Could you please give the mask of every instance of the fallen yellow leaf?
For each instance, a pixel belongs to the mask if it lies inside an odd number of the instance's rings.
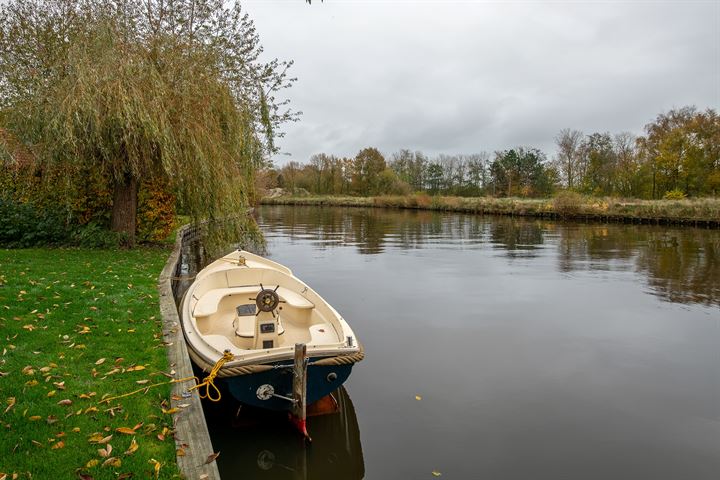
[[[124,453],[126,455],[130,455],[134,453],[134,452],[138,450],[139,446],[136,441],[135,438],[133,438],[129,447]]]
[[[16,403],[16,398],[14,397],[10,397],[7,400],[8,407],[5,409],[3,413],[6,413],[14,407]]]
[[[99,460],[95,459],[92,459],[86,463],[85,467],[88,469],[92,468],[98,465],[99,464]]]
[[[150,459],[148,462],[152,464],[154,466],[155,478],[158,478],[162,464],[156,460],[154,459]]]

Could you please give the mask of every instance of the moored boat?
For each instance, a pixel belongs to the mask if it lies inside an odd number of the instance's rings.
[[[364,352],[352,329],[342,316],[310,287],[293,275],[291,270],[275,262],[245,251],[236,251],[219,259],[200,271],[184,296],[180,309],[182,325],[190,357],[196,365],[211,375],[211,385],[206,385],[210,398],[214,395],[212,387],[215,382],[224,383],[231,394],[242,403],[269,409],[294,411],[299,402],[308,406],[340,387],[350,375],[353,365],[364,358]],[[298,392],[299,364],[303,372],[302,392]]]

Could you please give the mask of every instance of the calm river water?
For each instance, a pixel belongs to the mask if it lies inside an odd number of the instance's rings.
[[[548,222],[539,220],[390,210],[301,207],[261,207],[257,217],[267,239],[270,257],[284,264],[331,303],[349,321],[368,352],[365,360],[356,366],[340,397],[342,413],[309,419],[313,444],[306,448],[281,417],[239,425],[230,421],[232,414],[210,414],[211,432],[223,479],[431,479],[441,475],[443,479],[718,479],[720,474],[720,231],[702,229]]]

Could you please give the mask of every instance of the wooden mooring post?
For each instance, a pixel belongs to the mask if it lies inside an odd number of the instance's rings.
[[[296,343],[294,352],[293,385],[293,406],[291,416],[291,420],[309,442],[311,439],[307,431],[306,419],[307,399],[307,368],[308,364],[306,343]]]

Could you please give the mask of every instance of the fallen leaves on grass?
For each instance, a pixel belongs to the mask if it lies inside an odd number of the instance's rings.
[[[124,455],[132,455],[134,452],[138,450],[139,446],[134,437],[133,438],[129,447],[124,453]]]
[[[94,433],[89,437],[88,441],[89,443],[100,444],[105,444],[109,442],[112,438],[112,435],[104,436],[100,433]]]
[[[147,462],[153,465],[154,472],[156,480],[159,476],[160,470],[162,466],[162,464],[153,458],[152,458]]]
[[[72,405],[73,402],[69,399],[63,399],[56,403],[59,405],[64,406],[68,406]]]
[[[97,451],[99,455],[103,458],[105,458],[109,457],[113,449],[112,445],[108,444],[107,444],[106,448],[98,449]]]
[[[116,457],[111,457],[107,459],[102,463],[103,468],[104,467],[109,466],[117,468],[121,466],[122,464],[122,460]]]
[[[144,423],[139,423],[132,428],[126,427],[122,427],[116,428],[116,432],[129,435],[133,435],[136,433],[137,429],[141,427]]]
[[[166,427],[163,427],[163,429],[161,433],[157,435],[158,440],[163,441],[166,439],[166,435],[171,431]]]
[[[14,397],[10,397],[7,400],[8,407],[5,409],[3,413],[5,414],[13,408],[16,404],[16,398]]]

